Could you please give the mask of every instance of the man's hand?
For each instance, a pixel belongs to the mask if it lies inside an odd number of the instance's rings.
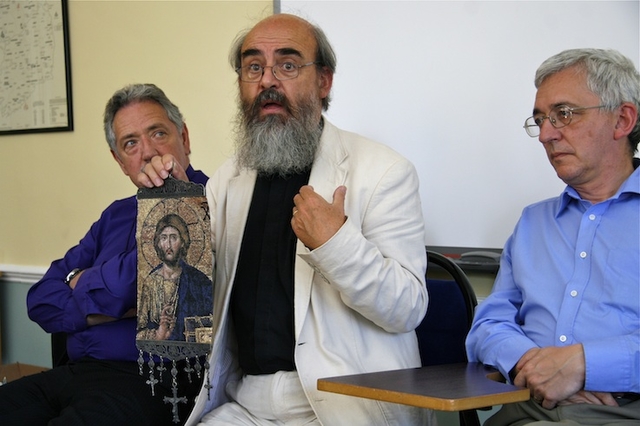
[[[163,185],[166,178],[171,174],[174,178],[185,181],[188,181],[185,169],[182,166],[171,154],[166,154],[162,156],[155,156],[147,163],[144,166],[138,175],[138,182],[148,188],[159,187]]]
[[[291,225],[293,230],[296,235],[309,249],[313,250],[322,245],[332,237],[340,228],[346,220],[344,209],[344,203],[346,191],[346,187],[340,186],[334,191],[332,204],[328,202],[314,191],[313,187],[305,185],[294,198],[293,216],[291,220]]]
[[[617,402],[611,393],[607,392],[593,392],[581,390],[575,394],[564,400],[557,403],[557,405],[583,404],[604,405],[613,406],[618,406]]]
[[[539,402],[545,409],[552,409],[561,401],[567,400],[584,388],[585,376],[585,364],[584,351],[581,343],[569,346],[537,348],[531,349],[524,354],[515,367],[517,374],[514,380],[515,385],[529,388],[533,399]]]
[[[175,324],[175,316],[171,315],[172,307],[168,304],[163,307],[161,315],[159,327],[156,331],[156,336],[155,340],[167,340],[171,334],[174,328]]]

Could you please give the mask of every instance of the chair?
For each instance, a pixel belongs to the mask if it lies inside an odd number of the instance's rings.
[[[416,330],[422,364],[424,366],[467,362],[465,346],[465,340],[472,323],[474,311],[477,304],[476,296],[467,277],[460,267],[450,259],[436,252],[427,250],[428,272],[426,278],[427,289],[429,296],[429,307],[426,316]],[[479,418],[475,410],[467,410],[459,412],[460,425],[465,426],[480,426]],[[439,272],[444,271],[449,279],[432,278],[434,268]]]
[[[422,364],[422,368],[411,368],[320,378],[317,385],[318,390],[448,412],[457,412],[461,426],[480,426],[477,410],[486,410],[491,406],[529,400],[529,389],[516,387],[503,381],[497,371],[477,362],[468,363],[466,357],[465,340],[471,325],[477,300],[466,276],[457,264],[438,253],[426,251],[429,268],[426,284],[430,299],[428,313],[416,330]],[[444,271],[446,279],[440,279]],[[440,274],[436,279],[433,272]]]

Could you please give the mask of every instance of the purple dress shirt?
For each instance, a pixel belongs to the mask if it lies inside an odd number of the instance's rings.
[[[87,357],[104,360],[137,361],[138,351],[135,344],[137,321],[135,317],[123,319],[89,327],[86,320],[87,315],[98,314],[119,318],[137,305],[137,287],[136,283],[137,269],[136,231],[137,199],[133,196],[112,203],[102,214],[82,240],[65,254],[64,258],[54,261],[41,280],[32,286],[27,295],[28,316],[49,333],[62,332],[67,333],[67,351],[71,360]],[[73,291],[63,280],[74,267],[84,271]],[[205,185],[208,178],[205,174],[189,166],[186,172],[190,181]]]

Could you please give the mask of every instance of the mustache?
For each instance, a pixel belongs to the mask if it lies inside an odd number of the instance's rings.
[[[259,94],[251,105],[250,110],[248,115],[251,117],[258,117],[263,104],[270,102],[275,102],[280,104],[288,113],[292,114],[291,106],[289,101],[285,95],[277,91],[276,89],[271,88],[264,91]]]

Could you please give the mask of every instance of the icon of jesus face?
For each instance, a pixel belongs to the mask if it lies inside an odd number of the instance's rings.
[[[176,228],[167,225],[161,232],[158,238],[158,246],[161,259],[164,263],[175,264],[181,256],[181,254],[183,243],[180,233]]]
[[[190,238],[188,229],[186,224],[180,216],[174,214],[170,214],[162,218],[158,223],[154,239],[154,244],[156,252],[160,260],[167,266],[176,266],[181,259],[186,258],[190,243]]]

